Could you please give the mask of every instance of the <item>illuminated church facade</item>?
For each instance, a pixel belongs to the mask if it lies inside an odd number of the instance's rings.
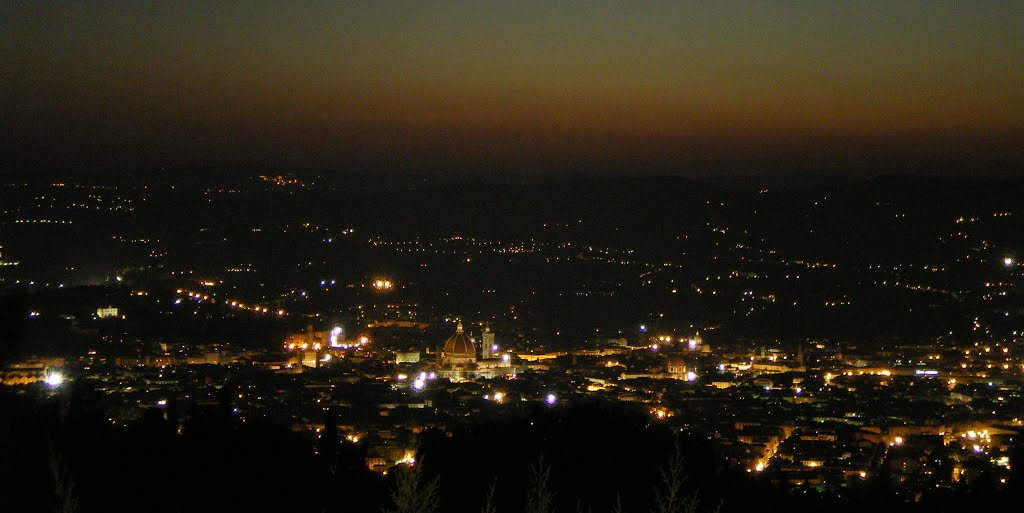
[[[445,341],[437,362],[437,376],[457,381],[515,375],[515,370],[511,362],[511,355],[507,353],[499,353],[498,348],[494,341],[494,335],[488,326],[483,333],[480,351],[478,352],[475,342],[465,331],[462,322],[458,321],[456,328],[456,332]]]

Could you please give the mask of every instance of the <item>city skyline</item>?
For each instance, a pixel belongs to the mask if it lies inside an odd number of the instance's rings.
[[[1002,511],[1024,500],[1024,2],[598,1],[177,2],[12,0],[0,6],[0,238],[0,511],[77,513],[288,512],[306,513],[598,513]]]

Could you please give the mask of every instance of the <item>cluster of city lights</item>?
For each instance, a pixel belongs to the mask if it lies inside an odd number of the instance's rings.
[[[353,343],[342,342],[340,338],[341,332],[341,327],[335,327],[331,332],[329,343],[331,348],[342,349],[358,348],[369,344],[370,340],[368,336],[361,336]],[[285,345],[285,348],[290,351],[300,350],[305,351],[312,349],[314,351],[320,351],[324,346],[319,342],[290,342]],[[329,355],[325,355],[324,361],[330,361]]]
[[[432,381],[436,379],[437,375],[433,372],[421,372],[413,378],[411,382],[411,386],[415,391],[420,391],[424,389],[428,381]],[[409,380],[409,375],[401,373],[396,376],[397,381],[405,381]]]
[[[382,291],[386,291],[390,290],[394,287],[394,283],[388,279],[379,278],[373,281],[372,285],[375,290]]]
[[[662,407],[658,407],[651,410],[652,415],[659,420],[663,420],[669,417],[673,416],[673,412],[672,412],[666,408]]]

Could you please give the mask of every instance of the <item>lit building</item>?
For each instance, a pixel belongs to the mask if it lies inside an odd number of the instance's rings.
[[[686,361],[680,358],[670,358],[667,362],[667,373],[674,375],[685,375],[687,371]]]
[[[687,349],[691,351],[710,352],[710,347],[704,344],[703,340],[698,330],[695,336],[687,340]]]
[[[498,347],[495,341],[495,335],[491,329],[489,323],[487,323],[482,334],[481,359],[489,359],[498,357]]]
[[[477,360],[476,351],[471,339],[465,334],[461,320],[459,321],[456,328],[456,333],[449,338],[445,343],[442,350],[440,362],[443,367],[452,367],[475,364]]]
[[[396,364],[409,363],[416,363],[420,362],[421,357],[421,353],[418,351],[408,351],[406,352],[396,352]]]
[[[103,308],[98,308],[96,311],[96,317],[100,319],[111,318],[115,318],[119,316],[119,309],[116,307],[107,307]]]
[[[437,375],[454,380],[470,379],[482,377],[489,378],[514,374],[514,369],[511,363],[511,355],[503,354],[499,357],[479,358],[473,340],[465,333],[461,320],[456,326],[456,333],[449,337],[442,349],[438,363]],[[485,335],[492,345],[484,347],[485,351],[493,347],[494,334],[488,329]]]
[[[12,362],[0,370],[0,384],[9,386],[20,385],[27,385],[39,382],[44,382],[51,385],[55,384],[54,378],[62,375],[56,370],[65,365],[65,359],[61,357],[40,358],[34,357],[23,360]]]

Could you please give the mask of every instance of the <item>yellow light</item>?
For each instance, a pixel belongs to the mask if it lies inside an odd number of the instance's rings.
[[[397,462],[399,464],[406,464],[411,466],[415,464],[415,452],[408,450],[404,452],[402,459]]]
[[[391,280],[387,279],[379,278],[372,282],[372,287],[377,290],[389,290],[393,288],[394,284]]]

